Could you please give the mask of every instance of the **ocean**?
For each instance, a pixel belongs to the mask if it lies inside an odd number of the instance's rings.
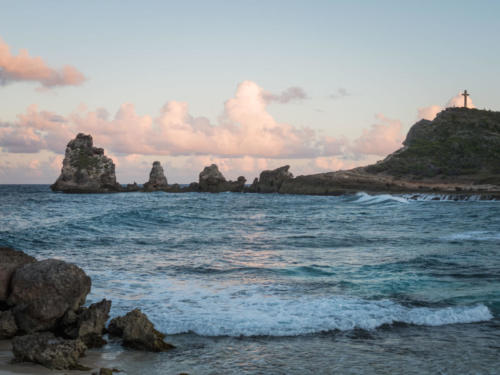
[[[111,316],[117,316],[139,306],[177,348],[167,353],[143,353],[123,349],[115,340],[99,350],[106,361],[130,374],[375,374],[500,374],[500,201],[413,200],[403,196],[357,194],[342,196],[299,196],[272,194],[211,193],[125,193],[102,195],[71,195],[52,193],[47,185],[0,185],[0,246],[12,246],[40,259],[55,258],[78,264],[92,279],[92,290],[87,299],[89,304],[105,298],[113,300]]]

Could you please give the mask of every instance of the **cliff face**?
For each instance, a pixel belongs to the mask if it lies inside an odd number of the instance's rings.
[[[422,120],[413,125],[403,143],[404,147],[395,152],[377,164],[365,167],[366,172],[377,174],[381,173],[397,177],[410,176],[427,178],[468,176],[480,183],[482,179],[496,181],[500,175],[500,112],[461,108],[450,108],[440,112],[433,121]]]
[[[68,144],[66,148],[61,175],[51,187],[52,191],[59,191],[71,193],[98,193],[120,191],[120,186],[116,181],[115,166],[112,160],[104,155],[104,149],[93,147],[93,141],[91,136],[80,133],[72,140]]]

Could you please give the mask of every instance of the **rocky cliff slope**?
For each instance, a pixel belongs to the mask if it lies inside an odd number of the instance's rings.
[[[493,197],[500,197],[500,112],[462,108],[448,108],[437,115],[433,121],[422,120],[413,125],[403,143],[403,147],[376,164],[350,170],[318,174],[298,177],[284,182],[279,191],[279,193],[332,195],[358,191],[379,192],[429,192],[491,195]]]
[[[116,182],[115,166],[112,160],[104,155],[104,149],[93,147],[93,140],[91,135],[86,135],[79,133],[76,138],[70,141],[66,148],[61,175],[51,187],[52,191],[60,191],[70,193],[98,193],[119,191],[122,187]]]

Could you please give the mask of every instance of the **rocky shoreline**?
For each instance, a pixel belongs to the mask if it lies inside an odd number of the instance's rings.
[[[136,308],[123,316],[114,318],[108,323],[112,301],[104,299],[87,307],[83,306],[91,287],[91,280],[82,269],[75,265],[56,259],[37,260],[23,252],[6,247],[0,247],[0,340],[10,340],[15,363],[30,362],[55,370],[75,370],[88,371],[92,369],[83,365],[79,362],[88,349],[101,347],[108,342],[102,337],[106,334],[121,341],[122,346],[134,350],[160,352],[171,350],[174,346],[164,341],[165,335],[156,330],[145,314]],[[111,374],[119,369],[100,369],[98,374]]]
[[[349,170],[294,177],[287,166],[261,172],[251,185],[245,185],[247,179],[241,175],[236,181],[228,181],[214,164],[206,167],[200,172],[198,181],[183,187],[178,184],[169,185],[160,161],[154,161],[150,174],[149,180],[141,186],[135,183],[123,186],[116,181],[115,166],[112,160],[104,155],[104,149],[94,147],[91,135],[79,134],[67,144],[61,175],[51,187],[52,190],[67,193],[147,192],[160,191],[173,193],[196,192],[218,193],[223,192],[294,194],[317,195],[340,195],[361,192],[377,194],[412,194],[417,196],[426,194],[445,195],[458,199],[477,195],[481,199],[500,199],[500,112],[461,108],[450,108],[441,112],[434,121],[420,120],[410,129],[402,148],[375,164]]]

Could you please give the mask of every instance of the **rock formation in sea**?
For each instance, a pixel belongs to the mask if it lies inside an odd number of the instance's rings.
[[[168,188],[167,178],[166,177],[163,169],[159,161],[154,161],[153,163],[148,182],[144,183],[144,190],[147,191],[163,190]]]
[[[212,165],[205,167],[199,175],[199,181],[197,185],[191,184],[188,189],[194,190],[198,189],[198,191],[215,193],[228,191],[235,192],[239,192],[243,191],[245,185],[246,179],[242,176],[238,177],[237,181],[227,181],[223,174],[219,170],[217,164],[212,164]]]
[[[12,339],[12,348],[16,361],[25,361],[37,363],[52,369],[72,369],[89,370],[79,364],[79,359],[88,348],[100,347],[106,343],[103,337],[112,302],[104,299],[87,307],[83,306],[91,287],[91,280],[82,269],[75,265],[60,260],[50,259],[39,261],[25,253],[8,248],[0,248],[0,288],[3,292],[4,301],[0,306],[0,339]],[[174,347],[163,340],[166,335],[156,330],[145,314],[136,309],[129,313],[124,317],[115,318],[110,324],[111,330],[123,337],[123,345],[135,349],[151,351],[164,351]]]
[[[112,319],[108,327],[108,332],[112,335],[124,338],[123,339],[123,346],[124,346],[136,349],[157,352],[166,351],[174,348],[174,346],[164,341],[165,335],[155,329],[153,323],[150,322],[146,315],[142,313],[139,309],[134,309],[126,314],[125,316]]]
[[[414,193],[477,194],[489,198],[500,198],[500,112],[463,108],[448,108],[438,114],[433,121],[421,120],[412,126],[401,148],[375,164],[344,171],[333,172],[297,177],[284,182],[278,192],[287,194],[302,194],[335,195],[360,191],[375,192],[403,193],[408,192]]]
[[[261,172],[259,179],[256,178],[248,189],[247,192],[266,193],[275,193],[280,191],[281,186],[284,182],[288,180],[293,179],[293,174],[289,172],[290,165],[286,165],[273,170],[266,170]]]
[[[116,182],[115,166],[112,160],[104,155],[104,149],[93,147],[93,141],[92,136],[79,133],[76,138],[70,141],[66,148],[61,174],[56,181],[50,188],[54,191],[59,191],[69,193],[99,193],[116,192],[121,190],[121,186]]]

